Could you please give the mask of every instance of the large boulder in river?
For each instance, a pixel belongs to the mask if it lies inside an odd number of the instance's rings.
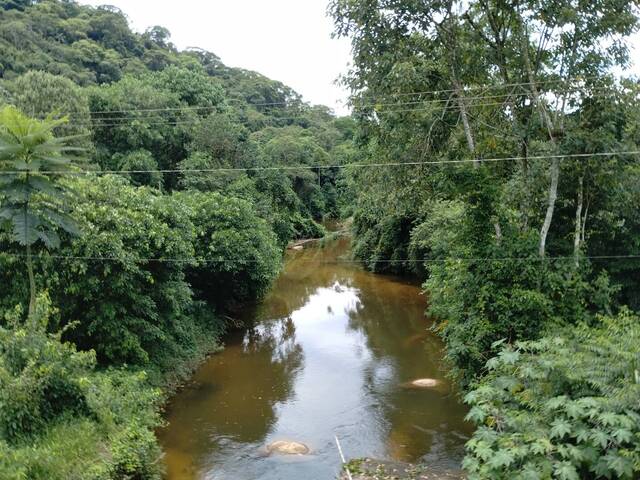
[[[401,384],[401,387],[409,389],[420,390],[426,390],[436,392],[440,394],[445,394],[450,392],[450,385],[447,381],[439,379],[429,378],[419,378],[414,380],[406,382]]]
[[[441,383],[438,380],[430,378],[420,378],[422,379],[417,379],[411,382],[410,383],[411,386],[419,388],[431,388],[436,387]]]
[[[299,442],[279,440],[271,443],[266,447],[268,452],[271,454],[275,453],[279,454],[294,455],[303,455],[307,454],[311,451],[308,446]]]

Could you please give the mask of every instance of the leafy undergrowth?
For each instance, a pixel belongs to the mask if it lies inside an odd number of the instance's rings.
[[[467,445],[468,454],[463,464],[472,479],[534,479],[556,478],[562,480],[593,479],[597,478],[636,479],[640,474],[640,318],[624,310],[617,317],[601,317],[597,326],[581,326],[538,341],[516,342],[514,346],[507,346],[487,364],[489,373],[465,399],[472,407],[467,417],[477,423],[478,428]]]
[[[94,352],[80,352],[70,343],[63,342],[60,334],[49,334],[46,330],[52,311],[47,296],[41,296],[38,301],[36,315],[25,323],[19,308],[6,316],[7,327],[0,327],[0,477],[4,480],[66,480],[155,479],[160,477],[159,461],[161,453],[153,432],[161,422],[158,410],[161,399],[160,391],[150,386],[145,373],[130,371],[123,368],[97,371]]]

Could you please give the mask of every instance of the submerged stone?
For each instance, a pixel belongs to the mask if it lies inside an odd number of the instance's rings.
[[[424,378],[422,379],[417,379],[411,382],[411,385],[415,387],[424,388],[429,388],[438,386],[440,383],[438,380],[429,378]]]
[[[298,442],[290,441],[285,441],[281,440],[270,443],[267,447],[267,450],[270,454],[275,453],[291,455],[304,455],[309,453],[310,451],[309,447],[304,444]]]

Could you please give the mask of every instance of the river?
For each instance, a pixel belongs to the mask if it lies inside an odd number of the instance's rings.
[[[159,432],[169,480],[331,480],[337,477],[341,462],[333,435],[339,438],[346,458],[366,457],[411,462],[420,461],[443,468],[458,468],[471,427],[463,420],[465,410],[445,382],[441,341],[428,330],[430,323],[423,314],[427,304],[417,284],[401,279],[368,273],[349,260],[349,238],[341,238],[326,245],[288,253],[283,271],[264,300],[247,314],[251,327],[226,337],[224,351],[209,358],[197,371],[190,383],[173,398],[166,410],[167,427]],[[310,455],[301,456],[266,455],[265,445],[275,440],[294,440],[310,446]],[[443,383],[435,389],[407,388],[407,382],[424,377],[440,379]]]

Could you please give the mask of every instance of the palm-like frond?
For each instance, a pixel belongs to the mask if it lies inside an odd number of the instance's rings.
[[[36,176],[32,175],[24,182],[33,193],[42,193],[50,196],[54,198],[62,193],[60,187],[51,179],[45,176]]]
[[[59,247],[61,242],[60,238],[58,234],[55,230],[38,230],[38,237],[45,245],[49,249],[55,249]]]
[[[40,218],[24,209],[24,211],[17,214],[11,219],[13,226],[12,236],[13,240],[23,246],[32,245],[40,238],[39,228],[41,224]]]
[[[58,172],[71,170],[77,158],[73,154],[83,152],[81,148],[69,146],[68,142],[78,136],[55,138],[52,133],[53,129],[65,121],[48,119],[42,121],[29,118],[11,106],[0,110],[0,212],[0,218],[11,225],[13,239],[22,245],[32,245],[40,240],[48,249],[57,248],[60,244],[60,238],[57,231],[62,230],[73,235],[79,234],[79,229],[75,222],[59,207],[68,192],[60,185]]]
[[[81,234],[81,229],[77,222],[69,215],[61,211],[56,211],[50,208],[42,208],[42,213],[47,219],[51,224],[63,230],[71,235],[77,236]]]

